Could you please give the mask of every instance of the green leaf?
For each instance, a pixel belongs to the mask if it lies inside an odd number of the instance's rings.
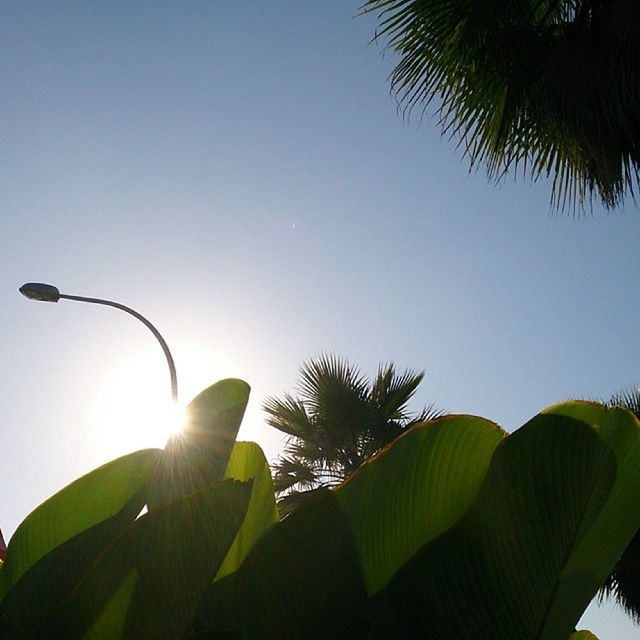
[[[230,631],[244,630],[252,638],[308,638],[325,637],[337,640],[356,638],[368,618],[368,599],[347,523],[333,492],[329,492],[311,506],[299,509],[270,530],[257,542],[238,572],[211,586],[199,611],[200,629]]]
[[[50,623],[50,616],[73,591],[82,580],[88,570],[125,528],[133,522],[143,503],[142,495],[135,495],[118,514],[82,531],[70,539],[57,546],[25,571],[9,590],[0,604],[0,640],[11,640],[46,637],[51,638],[57,637]],[[74,638],[71,629],[63,629],[60,638]],[[107,588],[104,582],[100,588]]]
[[[389,449],[365,463],[351,479],[336,491],[336,496],[351,528],[368,592],[373,595],[384,586],[395,572],[425,544],[452,526],[464,513],[475,498],[487,471],[493,452],[506,434],[495,424],[481,418],[469,416],[448,416],[417,426],[395,441]]]
[[[254,476],[252,498],[249,504],[250,514],[244,519],[243,530],[235,533],[236,538],[232,549],[227,549],[226,568],[230,571],[246,554],[248,547],[261,532],[261,528],[265,526],[266,514],[269,510],[269,499],[273,509],[273,489],[266,494],[267,504],[262,500],[270,479],[268,467],[264,478],[266,462],[257,445],[234,446],[234,440],[248,400],[249,386],[239,380],[223,380],[198,395],[188,407],[188,421],[182,433],[169,441],[151,489],[150,514],[171,504],[175,499],[208,484],[222,476],[221,468],[227,467],[227,476],[239,480],[246,480]],[[138,580],[138,570],[134,569],[130,555],[123,558],[121,552],[127,545],[121,541],[117,551],[122,569],[117,573],[116,582],[93,603],[87,606],[93,607],[92,617],[111,598],[86,637],[95,639],[119,637],[124,629],[129,605]],[[111,570],[102,566],[95,569],[95,582],[104,581],[104,574]],[[87,589],[89,593],[96,589],[95,585]],[[229,461],[229,452],[235,452]],[[127,630],[133,624],[129,619]],[[106,582],[114,573],[113,568]]]
[[[246,513],[251,494],[251,484],[225,480],[171,503],[165,508],[157,510],[140,519],[140,524],[130,543],[138,560],[139,577],[132,598],[122,640],[137,640],[142,637],[148,640],[172,640],[183,636],[208,585],[212,582],[236,535]]]
[[[392,575],[426,541],[436,536],[460,518],[476,496],[494,450],[505,434],[494,423],[475,417],[448,417],[414,427],[389,448],[363,465],[346,484],[296,511],[264,535],[252,549],[234,580],[225,579],[211,587],[199,612],[200,629],[247,629],[257,637],[274,638],[316,637],[346,638],[359,637],[370,624],[371,610],[370,594],[381,588]]]
[[[598,638],[591,632],[587,630],[581,630],[573,633],[569,638],[569,640],[598,640]]]
[[[136,569],[132,569],[125,578],[121,580],[119,587],[114,590],[113,594],[100,614],[97,619],[85,635],[79,632],[78,637],[83,636],[83,640],[104,640],[120,638],[122,635],[126,621],[127,613],[138,578],[138,573]],[[93,619],[93,615],[89,619]]]
[[[616,460],[611,450],[586,423],[558,415],[540,415],[504,440],[496,450],[480,493],[468,512],[454,527],[424,546],[394,577],[381,597],[383,604],[372,638],[386,638],[391,630],[403,637],[411,637],[420,629],[429,629],[429,637],[435,640],[555,640],[567,638],[606,575],[598,576],[601,562],[593,552],[591,559],[585,557],[582,544],[589,541],[613,491],[616,481]],[[629,518],[637,521],[640,509],[634,508]],[[624,425],[611,425],[614,431],[624,430]],[[635,479],[636,489],[640,489],[640,479]]]
[[[26,571],[55,548],[84,531],[116,515],[148,482],[155,468],[161,452],[155,448],[129,454],[107,463],[75,481],[40,505],[21,523],[9,542],[6,560],[0,574],[0,600]],[[138,511],[142,508],[145,499],[140,499]]]
[[[210,584],[223,561],[245,515],[251,492],[251,484],[228,480],[215,483],[186,496],[171,500],[142,516],[118,537],[84,574],[61,607],[51,613],[42,629],[46,629],[47,638],[66,640],[89,638],[93,640],[128,639],[172,639],[182,637],[189,626],[206,587]]]
[[[213,385],[198,395],[187,408],[187,423],[181,432],[173,436],[166,445],[158,471],[152,485],[149,508],[169,499],[191,493],[198,488],[223,478],[230,457],[249,397],[250,388],[244,381],[236,379],[225,379]]]
[[[622,408],[610,408],[593,402],[572,402],[553,406],[546,410],[546,414],[565,416],[581,420],[589,424],[594,432],[612,452],[616,461],[616,481],[599,516],[574,552],[563,573],[563,584],[575,591],[582,592],[582,599],[586,600],[594,589],[600,588],[617,560],[627,547],[634,535],[640,528],[640,482],[638,476],[640,465],[640,424],[632,412]],[[553,604],[559,610],[558,616],[567,609],[567,604],[562,597],[564,589],[560,588],[558,601]]]
[[[608,414],[598,407],[587,417],[592,425],[552,411],[538,416],[508,438],[494,425],[476,417],[452,416],[416,427],[362,467],[347,483],[277,524],[256,543],[237,572],[209,586],[198,613],[195,629],[211,639],[233,633],[262,638],[313,637],[351,638],[428,637],[432,640],[562,640],[570,637],[576,623],[624,546],[626,538],[610,528],[635,529],[640,518],[640,478],[626,470],[640,467],[640,451],[636,450],[637,425],[625,413]],[[571,640],[587,640],[586,631]],[[563,412],[578,411],[565,405]]]
[[[237,442],[234,447],[224,477],[241,481],[253,480],[252,493],[245,518],[239,531],[225,559],[216,576],[216,581],[237,570],[255,543],[278,519],[273,484],[268,463],[260,447],[252,442]]]
[[[543,413],[571,417],[589,424],[596,434],[611,448],[617,464],[616,482],[606,507],[596,528],[591,532],[608,537],[615,532],[617,539],[631,538],[639,527],[634,524],[633,509],[629,509],[629,505],[637,504],[640,493],[637,474],[640,457],[640,423],[631,411],[618,407],[607,407],[597,403],[582,401],[577,401],[552,406]],[[599,568],[602,570],[611,563],[616,551],[600,548],[596,557],[590,560],[600,560]]]

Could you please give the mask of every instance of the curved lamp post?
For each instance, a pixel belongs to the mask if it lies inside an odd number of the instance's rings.
[[[121,310],[133,316],[142,322],[153,334],[160,344],[166,357],[170,372],[171,386],[171,390],[173,401],[177,402],[178,397],[177,382],[177,376],[174,361],[167,344],[157,329],[144,316],[132,309],[122,304],[107,300],[63,294],[59,292],[58,288],[52,285],[41,283],[27,283],[19,288],[20,293],[29,299],[48,302],[57,302],[62,299],[98,304],[113,307]]]

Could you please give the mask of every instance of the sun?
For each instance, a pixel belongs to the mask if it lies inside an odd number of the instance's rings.
[[[149,348],[119,360],[112,370],[107,373],[101,383],[94,400],[91,421],[94,443],[101,458],[110,458],[139,449],[153,447],[163,447],[170,436],[181,429],[185,421],[185,406],[196,393],[223,377],[230,377],[224,372],[228,367],[219,354],[192,344],[181,344],[172,349],[178,372],[180,402],[176,405],[171,398],[169,374],[166,362],[160,350]]]

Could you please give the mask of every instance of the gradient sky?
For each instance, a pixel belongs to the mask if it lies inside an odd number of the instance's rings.
[[[8,2],[0,4],[0,256],[0,356],[3,362],[0,524],[7,538],[33,507],[74,478],[120,453],[160,443],[143,417],[168,398],[169,381],[161,351],[143,325],[115,310],[71,303],[37,304],[21,298],[16,289],[26,281],[52,282],[67,293],[110,298],[135,307],[155,323],[174,350],[184,400],[221,377],[242,376],[253,386],[252,401],[240,436],[260,442],[270,459],[277,455],[281,435],[265,426],[259,405],[266,396],[292,389],[300,362],[325,350],[343,355],[372,374],[380,361],[427,371],[416,405],[431,402],[453,412],[481,414],[512,430],[549,404],[574,396],[603,397],[638,383],[639,220],[635,206],[610,214],[598,209],[580,219],[549,214],[549,184],[509,180],[496,187],[481,172],[471,174],[455,145],[442,140],[432,118],[402,120],[387,84],[394,57],[371,41],[377,22],[371,17],[355,17],[360,3],[342,0],[198,2]],[[603,640],[628,640],[638,632],[614,606],[591,607],[583,623]]]

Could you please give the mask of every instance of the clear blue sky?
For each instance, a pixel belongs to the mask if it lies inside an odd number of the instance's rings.
[[[258,440],[273,459],[281,438],[264,425],[259,405],[265,396],[292,389],[300,362],[324,350],[342,354],[371,374],[382,360],[427,371],[418,402],[434,402],[443,409],[485,415],[511,431],[545,406],[571,396],[606,396],[640,382],[638,336],[639,216],[633,206],[609,216],[598,208],[582,219],[549,215],[549,184],[509,180],[496,188],[480,173],[470,175],[455,146],[442,140],[432,119],[402,121],[386,82],[395,58],[370,42],[376,26],[372,18],[355,18],[360,3],[341,0],[246,2],[26,2],[5,1],[0,8],[0,201],[2,417],[0,525],[7,535],[43,499],[83,472],[132,447],[155,445],[148,427],[117,428],[113,416],[145,407],[168,395],[168,379],[161,351],[141,324],[113,310],[70,303],[44,305],[25,301],[16,290],[25,280],[52,282],[68,293],[108,297],[133,306],[153,320],[174,348],[185,399],[219,377],[242,376],[254,387],[243,436]],[[638,632],[613,606],[591,611],[583,623],[605,640],[628,640]]]

